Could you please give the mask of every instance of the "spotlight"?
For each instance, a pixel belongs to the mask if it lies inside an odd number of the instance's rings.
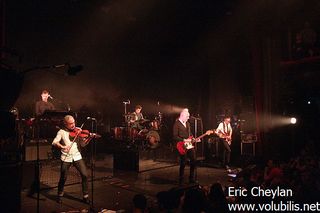
[[[311,103],[311,101],[308,101],[307,104],[310,105]]]
[[[292,117],[290,120],[291,125],[292,124],[296,124],[297,120],[295,117]]]

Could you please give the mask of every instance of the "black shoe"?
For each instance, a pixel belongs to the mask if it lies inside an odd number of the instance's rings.
[[[64,192],[58,192],[57,199],[56,201],[61,204],[62,203],[62,199],[64,195]]]
[[[62,203],[62,196],[57,196],[56,202],[60,204]]]

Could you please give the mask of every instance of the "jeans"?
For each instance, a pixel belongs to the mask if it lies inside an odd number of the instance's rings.
[[[180,155],[180,160],[179,177],[179,181],[180,183],[183,179],[184,175],[184,171],[186,162],[186,158],[189,158],[190,160],[190,169],[189,180],[194,180],[196,164],[195,154],[195,150],[193,149],[189,149],[185,155]]]
[[[223,141],[224,149],[222,159],[222,164],[225,165],[229,165],[230,162],[231,150],[230,146],[226,140],[222,139]]]
[[[88,193],[88,185],[87,170],[84,162],[82,158],[81,160],[71,162],[67,162],[61,161],[60,180],[59,179],[58,190],[58,194],[59,194],[63,193],[64,189],[64,186],[67,179],[67,174],[70,167],[73,164],[78,171],[80,172],[82,180],[82,189],[83,195],[87,195]]]

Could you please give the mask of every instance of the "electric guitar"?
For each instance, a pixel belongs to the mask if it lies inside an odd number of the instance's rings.
[[[187,139],[182,140],[184,141],[179,141],[176,146],[178,151],[180,155],[185,155],[187,151],[188,150],[194,148],[194,146],[193,144],[197,142],[201,142],[199,140],[204,137],[204,136],[209,135],[215,132],[214,130],[207,130],[206,133],[203,134],[196,138],[195,138],[192,136],[191,136]]]
[[[223,132],[220,132],[216,133],[218,132],[214,133],[220,138],[224,139],[228,144],[230,147],[232,140],[229,134],[221,133]]]

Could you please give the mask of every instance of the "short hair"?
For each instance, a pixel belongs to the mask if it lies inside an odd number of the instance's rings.
[[[231,116],[229,115],[225,115],[223,119],[225,120],[226,119],[230,118],[231,120]]]
[[[136,105],[135,107],[135,111],[137,109],[142,109],[142,106],[140,105]]]
[[[44,89],[41,94],[48,94],[49,93],[48,90]]]
[[[64,122],[67,123],[65,122],[72,118],[74,119],[72,115],[66,115],[64,118]]]

